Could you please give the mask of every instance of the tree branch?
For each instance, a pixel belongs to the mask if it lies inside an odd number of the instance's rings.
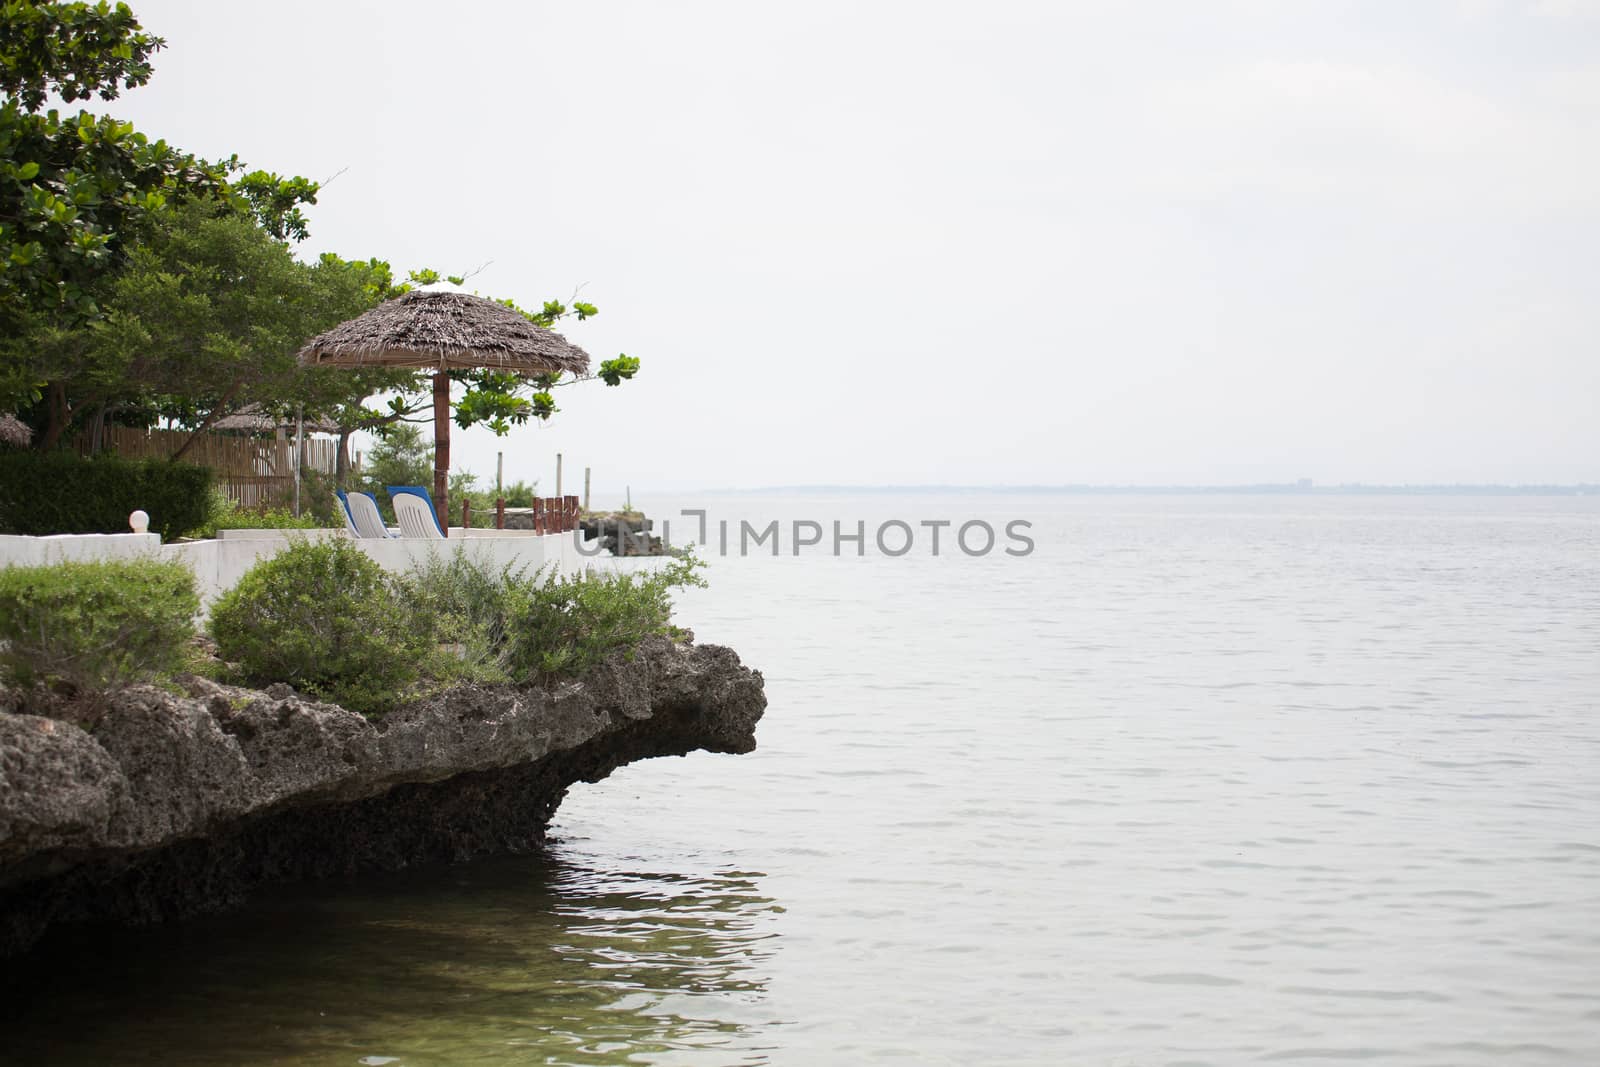
[[[200,424],[171,456],[171,460],[178,460],[190,449],[203,433],[207,432],[212,424],[221,417],[243,384],[243,377],[237,377],[225,393]]]

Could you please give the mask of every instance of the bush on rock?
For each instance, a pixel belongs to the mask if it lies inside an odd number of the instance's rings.
[[[660,634],[677,636],[679,630],[671,623],[672,589],[706,584],[697,571],[705,565],[692,555],[673,560],[658,570],[642,574],[610,572],[564,577],[556,575],[519,583],[509,590],[502,658],[508,674],[516,680],[535,681],[580,674],[595,666],[614,651],[631,648],[647,637]]]
[[[608,573],[569,577],[492,566],[463,548],[422,561],[407,574],[392,577],[350,540],[297,541],[257,565],[212,607],[210,629],[221,658],[236,665],[242,683],[260,687],[281,682],[365,714],[382,714],[425,688],[466,683],[538,683],[583,674],[613,652],[630,649],[652,635],[680,633],[671,623],[671,590],[704,583],[696,571],[704,564],[690,556],[645,574]]]
[[[321,541],[300,540],[253,568],[212,607],[210,628],[221,658],[237,665],[246,683],[261,686],[282,682],[362,713],[382,713],[398,702],[418,679],[418,664],[428,650],[425,638],[416,634],[394,583],[375,561],[348,541],[333,539]]]
[[[0,678],[23,686],[41,683],[66,687],[78,697],[104,692],[137,682],[158,680],[180,670],[186,662],[199,602],[193,575],[182,562],[147,559],[66,562],[41,566],[14,566],[0,569]]]

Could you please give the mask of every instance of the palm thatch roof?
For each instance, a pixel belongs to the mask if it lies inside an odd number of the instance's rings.
[[[32,432],[30,428],[12,415],[0,415],[0,445],[4,445],[18,448],[25,448],[30,444],[32,437]]]
[[[255,404],[251,404],[217,420],[212,425],[213,429],[254,433],[271,433],[281,428],[293,431],[297,422],[293,416],[278,417],[268,413]],[[335,434],[339,432],[339,426],[330,420],[309,418],[304,423],[305,432]]]
[[[311,339],[299,352],[301,362],[308,365],[379,366],[436,370],[488,368],[529,376],[558,371],[584,375],[589,367],[589,355],[556,332],[532,324],[520,313],[495,302],[462,292],[421,289],[403,294]]]

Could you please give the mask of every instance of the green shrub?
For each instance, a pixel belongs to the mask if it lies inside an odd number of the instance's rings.
[[[233,501],[218,489],[213,488],[207,518],[204,524],[193,531],[195,537],[214,538],[221,529],[314,529],[322,525],[315,516],[309,513],[296,517],[288,507],[248,508]]]
[[[333,475],[310,468],[302,470],[301,497],[301,521],[309,521],[312,528],[343,528],[344,520],[338,511],[334,493],[338,486]],[[282,504],[280,510],[288,511],[287,504]]]
[[[158,680],[184,666],[198,602],[193,575],[181,562],[138,559],[76,562],[0,569],[0,677],[19,684],[60,683],[81,694],[106,691],[139,681]]]
[[[396,581],[410,614],[413,633],[424,635],[433,652],[423,664],[423,673],[434,680],[494,682],[508,680],[499,661],[504,644],[511,591],[525,582],[525,570],[508,565],[498,570],[472,557],[459,546],[450,557],[430,556]]]
[[[366,714],[381,713],[396,704],[417,680],[419,663],[428,650],[425,636],[417,637],[395,585],[376,562],[347,540],[300,541],[256,565],[211,608],[210,629],[223,659],[237,664],[246,682],[260,687],[280,681]]]
[[[618,649],[628,649],[650,635],[677,633],[670,620],[672,588],[705,584],[697,572],[704,564],[689,556],[652,573],[564,577],[489,566],[461,547],[449,556],[434,556],[394,579],[350,541],[335,539],[317,542],[299,541],[259,564],[212,607],[210,627],[222,658],[237,665],[245,683],[262,686],[281,681],[367,714],[380,714],[416,692],[419,683],[534,681],[581,674]]]
[[[536,681],[584,673],[615,650],[631,648],[650,635],[679,633],[671,622],[671,589],[706,584],[698,572],[705,564],[690,554],[673,560],[661,569],[643,574],[603,573],[566,577],[551,575],[511,586],[501,658],[509,675],[516,680]]]
[[[163,460],[129,460],[111,456],[85,458],[69,452],[0,451],[0,533],[39,535],[70,533],[127,533],[129,513],[141,509],[150,515],[150,530],[167,542],[204,526],[211,506],[211,473],[206,468]]]
[[[497,570],[458,548],[451,557],[432,557],[399,580],[411,615],[413,632],[423,635],[434,651],[424,664],[424,674],[436,681],[466,680],[535,682],[584,673],[615,650],[630,648],[650,635],[678,633],[670,621],[672,588],[705,584],[697,573],[705,564],[691,556],[673,561],[661,570],[639,575],[616,573],[568,577],[507,566]]]

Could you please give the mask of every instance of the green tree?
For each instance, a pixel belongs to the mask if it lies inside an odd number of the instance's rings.
[[[421,428],[405,423],[398,423],[386,428],[370,450],[362,467],[361,488],[374,494],[381,502],[386,499],[384,491],[388,485],[426,485],[431,483],[433,468],[433,450],[424,440]]]
[[[165,42],[144,30],[126,4],[0,0],[0,251],[0,410],[29,410],[38,449],[54,448],[75,423],[87,424],[93,436],[109,417],[144,423],[163,417],[199,433],[224,413],[254,401],[270,411],[332,417],[341,427],[340,484],[348,435],[426,416],[432,396],[427,377],[416,372],[305,370],[295,366],[294,353],[308,337],[381,301],[439,277],[426,270],[397,285],[386,262],[325,256],[309,266],[296,261],[287,245],[308,235],[302,206],[316,203],[318,182],[243,167],[236,156],[214,164],[151,140],[115,118],[39,112],[52,93],[68,102],[97,96],[108,101],[150,79],[151,57]],[[553,390],[575,381],[555,374],[530,380],[486,370],[452,374],[464,389],[454,415],[459,426],[487,425],[495,434],[557,412]],[[592,303],[548,301],[536,312],[502,301],[542,327],[598,313]],[[640,361],[621,354],[600,364],[595,376],[613,386],[636,375]],[[363,403],[374,395],[388,398],[380,407]]]
[[[301,368],[295,355],[306,338],[373,305],[387,268],[326,256],[309,265],[296,260],[288,247],[226,202],[199,200],[169,207],[151,217],[128,253],[128,264],[101,288],[105,307],[101,320],[74,328],[36,330],[33,349],[36,376],[68,385],[76,405],[100,420],[118,413],[133,413],[145,421],[160,416],[199,433],[221,416],[251,403],[280,414],[307,408],[313,416],[337,409],[371,391],[403,382],[406,375],[380,370],[351,373],[332,368]]]
[[[199,197],[255,218],[270,235],[304,237],[304,221],[298,204],[315,201],[316,184],[257,171],[246,174],[233,186],[228,176],[244,169],[236,158],[211,164],[136,132],[130,123],[85,112],[64,117],[56,109],[38,113],[52,93],[67,102],[91,98],[115,99],[122,89],[143,85],[151,75],[150,58],[165,42],[144,31],[126,4],[12,1],[0,5],[0,155],[0,338],[0,407],[13,408],[43,403],[38,447],[53,447],[72,421],[73,389],[90,373],[102,392],[111,372],[91,366],[96,349],[88,336],[105,317],[106,285],[127,264],[129,247],[152,228],[152,220],[174,203]],[[45,367],[74,369],[78,378],[43,372]]]

